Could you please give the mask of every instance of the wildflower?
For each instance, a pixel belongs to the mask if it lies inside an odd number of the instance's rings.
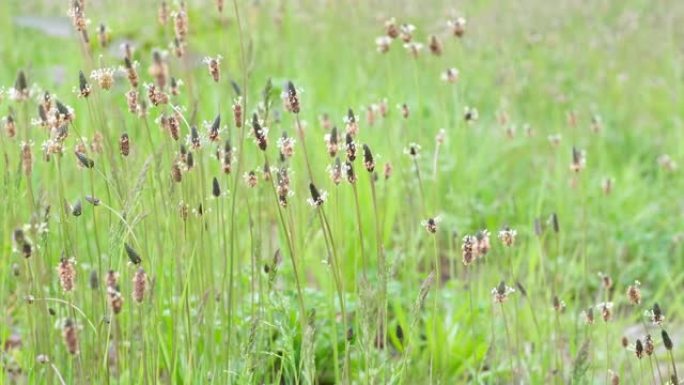
[[[9,88],[9,95],[10,99],[17,101],[27,101],[30,97],[30,90],[28,86],[27,76],[23,70],[18,72],[13,88]]]
[[[411,42],[409,43],[404,44],[404,48],[415,58],[417,58],[424,47],[422,43]]]
[[[473,123],[477,121],[479,117],[479,114],[477,109],[473,107],[466,106],[465,108],[464,106],[464,120],[468,123]]]
[[[364,165],[367,171],[369,172],[373,172],[375,167],[375,164],[372,153],[369,146],[365,144],[363,145],[364,157]]]
[[[153,106],[163,105],[168,103],[169,99],[167,94],[154,84],[146,84],[148,98]]]
[[[232,170],[232,164],[233,158],[232,154],[233,152],[233,148],[231,147],[231,143],[229,139],[227,139],[224,145],[222,161],[221,160],[222,168],[225,174],[229,174]]]
[[[641,294],[640,285],[641,285],[640,281],[636,280],[635,279],[634,284],[633,284],[628,287],[627,292],[627,296],[630,303],[634,305],[637,305],[641,303]]]
[[[392,167],[391,163],[388,162],[384,164],[384,167],[383,172],[385,180],[387,180],[391,177],[393,168]]]
[[[436,217],[429,218],[426,220],[422,221],[422,224],[425,228],[427,232],[432,234],[436,233],[438,228],[438,224],[441,220],[442,219],[438,216]]]
[[[602,285],[605,290],[610,290],[613,285],[613,282],[610,276],[601,272],[598,273],[598,274],[601,280]]]
[[[647,334],[645,338],[644,345],[644,352],[645,352],[647,356],[651,356],[655,352],[655,348],[653,340],[650,334]]]
[[[498,236],[499,240],[506,246],[510,247],[511,246],[515,243],[516,236],[517,234],[516,230],[514,230],[508,227],[505,227],[505,228],[499,231]]]
[[[130,144],[129,137],[127,133],[123,133],[120,137],[119,144],[120,152],[122,156],[127,157],[130,153]]]
[[[413,37],[413,33],[416,29],[414,25],[410,24],[403,24],[399,26],[399,36],[404,43],[410,43]]]
[[[112,68],[101,68],[92,71],[90,77],[90,78],[94,80],[98,83],[99,87],[105,90],[110,90],[114,83],[114,78],[115,70]]]
[[[3,120],[4,126],[4,128],[6,133],[9,138],[13,138],[16,134],[16,124],[14,120],[14,118],[10,112]]]
[[[526,123],[523,126],[523,131],[524,131],[526,136],[529,137],[533,137],[535,134],[535,132],[533,128],[530,124]]]
[[[605,323],[606,322],[610,321],[610,320],[612,316],[612,311],[613,303],[611,302],[604,302],[599,304],[598,303],[597,307],[601,312],[602,317]]]
[[[287,168],[282,167],[277,170],[276,177],[277,187],[276,189],[278,197],[279,204],[283,207],[287,207],[288,202],[287,199],[291,194],[290,187],[290,180]]]
[[[559,222],[557,214],[555,212],[553,213],[552,213],[549,220],[555,233],[559,233],[560,228],[559,227]]]
[[[311,196],[307,201],[312,207],[320,207],[324,203],[327,198],[327,191],[319,191],[313,183],[309,183],[309,188]]]
[[[240,96],[235,99],[232,105],[233,114],[235,126],[238,128],[242,128],[243,117],[242,104],[242,97]]]
[[[352,109],[350,107],[344,120],[346,132],[347,134],[353,136],[351,137],[355,137],[358,133],[359,128],[357,120]]]
[[[171,48],[173,48],[174,55],[178,58],[182,58],[185,54],[185,45],[183,41],[176,37],[171,45]]]
[[[605,196],[606,195],[610,195],[613,189],[613,187],[614,183],[612,178],[604,178],[601,183],[601,188]]]
[[[336,185],[339,185],[342,179],[342,166],[339,157],[335,158],[335,162],[332,165],[328,166],[328,172],[332,182]]]
[[[32,174],[33,166],[33,157],[31,148],[33,145],[33,141],[23,141],[21,144],[21,162],[23,171],[26,176],[30,176]]]
[[[105,25],[105,24],[100,23],[98,30],[98,39],[100,44],[102,48],[106,48],[108,45],[110,41],[111,37],[109,31]]]
[[[638,359],[640,359],[643,357],[644,349],[643,345],[640,339],[637,339],[635,343],[635,354]]]
[[[265,151],[267,147],[267,140],[268,128],[262,127],[259,121],[258,117],[256,113],[253,113],[252,124],[255,142],[262,151]]]
[[[172,164],[171,173],[171,177],[174,182],[179,183],[182,181],[182,172],[181,167],[179,162],[175,162]]]
[[[100,205],[101,202],[99,198],[90,195],[86,195],[85,198],[86,201],[94,206],[96,206]]]
[[[447,24],[448,27],[451,31],[453,35],[460,38],[464,35],[466,29],[466,25],[467,21],[464,17],[458,17],[456,18],[448,21]]]
[[[205,126],[208,127],[209,134],[208,135],[208,139],[213,142],[215,142],[219,140],[220,127],[221,119],[220,114],[218,114],[210,125],[208,122],[205,122]]]
[[[626,350],[629,346],[629,341],[627,337],[625,336],[624,335],[621,339],[621,344]]]
[[[410,157],[415,160],[416,159],[420,157],[421,146],[419,144],[412,142],[404,149],[404,154],[408,155]]]
[[[77,93],[79,97],[87,98],[90,94],[91,92],[91,88],[86,79],[85,74],[81,71],[79,71],[79,88]]]
[[[137,112],[138,108],[138,92],[136,89],[132,89],[125,93],[126,101],[128,108],[129,112],[134,114]]]
[[[170,80],[170,91],[173,96],[176,96],[180,95],[180,88],[183,84],[182,80],[176,79],[175,77],[171,77]]]
[[[76,324],[72,319],[67,318],[64,323],[62,333],[64,341],[68,351],[71,355],[75,355],[79,353],[79,349],[78,328]]]
[[[76,271],[75,266],[75,262],[73,258],[67,258],[63,256],[60,261],[57,268],[60,284],[64,292],[68,293],[72,292],[75,286]]]
[[[356,150],[357,152],[356,144],[353,139],[352,135],[348,132],[346,135],[345,139],[346,145],[346,155],[349,162],[353,162],[356,158]]]
[[[82,213],[82,203],[80,199],[78,199],[71,207],[71,214],[76,217],[80,216]]]
[[[75,154],[81,166],[87,168],[93,168],[94,166],[94,161],[88,157],[82,152],[81,152],[76,151]]]
[[[162,25],[164,25],[168,22],[170,13],[169,10],[167,1],[163,0],[160,3],[158,10],[157,15],[158,22]]]
[[[610,379],[610,385],[620,385],[620,379],[619,374],[611,370],[608,371],[608,372]]]
[[[556,147],[559,145],[562,138],[561,134],[552,134],[547,137],[548,141],[550,142],[552,146]]]
[[[560,299],[557,295],[553,295],[552,301],[553,309],[558,313],[562,313],[566,310],[566,305],[564,301]]]
[[[574,128],[575,127],[577,126],[577,115],[576,111],[570,110],[571,111],[567,111],[566,116],[567,122],[569,126]]]
[[[506,301],[509,295],[515,292],[514,288],[506,286],[505,281],[502,280],[491,292],[493,297],[494,302],[502,304]]]
[[[409,118],[410,112],[408,105],[405,103],[402,104],[398,106],[401,112],[402,117],[405,119]]]
[[[159,88],[163,90],[166,86],[168,77],[168,66],[165,61],[165,54],[157,50],[153,50],[153,60],[148,70],[149,74],[155,79],[155,83]]]
[[[93,139],[90,143],[90,150],[95,153],[97,154],[101,154],[103,149],[102,144],[103,140],[104,142],[104,137],[103,137],[101,132],[96,130],[94,135],[93,133]]]
[[[298,91],[292,82],[288,81],[282,95],[283,104],[286,111],[296,114],[300,113],[300,104],[298,95]]]
[[[455,83],[457,82],[459,78],[459,74],[460,74],[458,69],[451,67],[453,68],[449,68],[442,73],[441,78],[444,81],[450,83]]]
[[[202,62],[207,65],[209,73],[214,81],[215,82],[219,82],[220,78],[220,63],[222,59],[221,55],[214,57],[205,57]]]
[[[590,325],[594,323],[594,316],[593,307],[588,307],[584,312],[583,310],[582,315],[585,321],[585,324]]]
[[[675,171],[677,168],[677,163],[667,154],[663,154],[658,157],[657,161],[659,165],[662,169],[666,171],[671,172]]]
[[[646,311],[645,314],[650,320],[654,325],[661,326],[663,322],[665,319],[665,317],[658,303],[655,303],[652,308],[652,309]]]
[[[516,126],[512,124],[511,124],[507,126],[505,130],[505,133],[508,139],[514,139],[516,132]]]
[[[258,179],[255,171],[251,170],[252,171],[246,172],[243,174],[243,178],[248,187],[252,188],[256,187],[257,183],[258,183]]]
[[[174,30],[176,38],[177,39],[182,42],[184,42],[187,36],[188,30],[188,18],[185,10],[181,9],[180,11],[173,14],[172,16],[174,19]]]
[[[118,286],[118,282],[119,274],[113,270],[109,270],[107,273],[105,282],[107,288],[115,288]]]
[[[387,37],[391,38],[392,39],[396,39],[399,35],[399,30],[396,24],[396,20],[395,18],[391,18],[386,21],[385,22],[385,29]]]
[[[130,58],[126,57],[124,60],[124,65],[123,72],[125,72],[130,84],[132,88],[137,88],[139,81],[139,76],[136,69],[138,66],[138,62],[132,62]]]
[[[573,146],[572,151],[572,161],[570,167],[571,170],[577,173],[585,168],[586,162],[585,155],[584,151],[580,150]]]
[[[599,133],[601,130],[603,126],[602,119],[600,115],[593,114],[591,118],[591,122],[590,124],[591,130],[595,133]]]
[[[107,291],[108,300],[110,307],[115,315],[120,313],[122,311],[123,303],[123,297],[118,289],[118,286],[108,286]]]
[[[277,143],[280,153],[283,157],[288,158],[292,157],[294,153],[294,149],[295,139],[291,137],[288,137],[287,133],[283,131],[282,137],[278,139]]]
[[[476,233],[476,238],[478,242],[477,247],[477,253],[479,257],[484,257],[488,252],[490,248],[490,242],[489,233],[487,229],[481,230]]]
[[[348,161],[346,162],[345,163],[345,171],[347,180],[350,184],[354,184],[357,180],[356,174],[355,174],[352,163]]]
[[[142,267],[136,271],[133,280],[133,289],[132,296],[135,302],[139,303],[143,302],[146,290],[147,284],[147,275]]]
[[[476,237],[470,235],[466,235],[463,239],[463,242],[461,247],[462,251],[462,260],[464,265],[467,266],[471,264],[477,257],[477,246],[478,242]]]
[[[392,40],[393,39],[388,36],[380,36],[375,39],[376,48],[379,53],[386,53],[389,51]]]
[[[328,153],[333,158],[337,153],[339,148],[338,143],[339,140],[338,135],[337,127],[333,126],[329,134],[324,135],[324,141],[325,141]]]
[[[72,0],[72,6],[68,9],[67,15],[71,17],[72,24],[77,31],[82,32],[86,30],[87,26],[90,22],[90,20],[86,19],[84,10],[82,2],[79,0]]]
[[[199,135],[199,130],[198,132],[197,126],[193,125],[192,127],[191,125],[190,133],[188,137],[188,142],[191,146],[192,148],[196,150],[202,147],[202,140]]]
[[[430,50],[431,53],[436,56],[441,56],[441,55],[443,51],[443,47],[442,43],[439,38],[435,35],[431,35],[428,40],[428,46]]]
[[[437,146],[443,145],[446,138],[446,130],[444,129],[440,129],[437,134],[436,133],[435,139]]]
[[[378,106],[375,104],[370,104],[366,109],[366,119],[369,126],[373,126],[376,120],[376,114],[378,110]]]

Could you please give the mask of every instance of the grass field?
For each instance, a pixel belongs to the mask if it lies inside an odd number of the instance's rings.
[[[2,384],[680,384],[684,268],[684,184],[678,164],[684,163],[684,28],[684,3],[673,1],[427,1],[148,0],[0,1],[0,315]]]

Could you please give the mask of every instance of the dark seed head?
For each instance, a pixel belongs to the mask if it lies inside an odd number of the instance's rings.
[[[71,208],[71,211],[72,215],[77,217],[81,215],[82,213],[82,204],[80,199],[78,199],[73,205]]]
[[[122,156],[127,157],[130,153],[130,142],[129,137],[127,133],[123,133],[120,138],[119,144],[120,146],[120,151],[122,155]]]
[[[99,279],[98,274],[96,270],[91,270],[89,278],[89,284],[90,288],[94,290],[98,289],[99,285]]]
[[[666,330],[663,329],[661,332],[662,337],[663,341],[663,344],[667,350],[672,350],[673,348],[673,343],[669,335]]]
[[[637,339],[635,345],[635,353],[637,357],[637,358],[641,359],[643,357],[644,349],[643,345],[640,339]]]
[[[217,178],[215,177],[214,176],[212,183],[212,195],[215,197],[219,197],[221,193],[221,190],[219,182]]]
[[[82,166],[88,168],[93,168],[94,166],[94,161],[82,153],[78,152],[74,152],[79,161]]]
[[[85,198],[85,200],[95,206],[98,206],[100,203],[100,199],[96,197],[88,195],[86,195]]]
[[[129,244],[126,243],[124,244],[126,252],[129,258],[130,262],[136,265],[140,264],[142,260],[140,256],[137,252],[137,251],[132,248]]]
[[[368,172],[373,172],[375,165],[372,153],[369,146],[366,144],[363,145],[364,157],[364,164]]]

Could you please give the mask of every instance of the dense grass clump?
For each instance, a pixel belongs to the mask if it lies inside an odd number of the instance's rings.
[[[454,10],[446,1],[353,2],[200,0],[19,2],[0,1],[0,227],[1,384],[458,384],[679,384],[681,325],[684,238],[681,164],[684,153],[681,111],[684,7],[680,3],[559,1],[473,2]]]

